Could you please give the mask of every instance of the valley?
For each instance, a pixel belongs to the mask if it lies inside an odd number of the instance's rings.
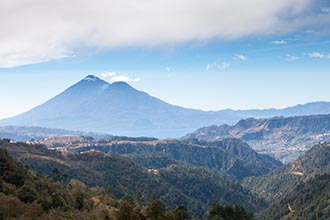
[[[198,140],[183,141],[172,139],[159,140],[154,138],[146,138],[112,137],[104,139],[96,139],[77,136],[65,136],[24,143],[6,140],[0,140],[0,147],[34,171],[66,184],[75,179],[90,187],[100,187],[106,189],[111,189],[112,195],[121,200],[127,195],[134,197],[140,194],[142,204],[147,206],[155,196],[165,202],[168,210],[172,210],[181,205],[186,206],[194,219],[201,215],[203,220],[208,215],[207,211],[215,200],[224,205],[240,205],[250,212],[254,213],[256,219],[296,219],[305,218],[317,215],[322,219],[327,219],[330,213],[327,208],[327,199],[330,195],[326,186],[330,180],[328,173],[330,172],[330,143],[316,144],[297,160],[284,166],[279,162],[270,157],[257,154],[248,144],[237,139],[230,138],[212,142],[196,141]],[[318,200],[318,192],[322,190],[322,200]],[[310,192],[309,197],[302,196]],[[312,202],[315,206],[309,206]]]

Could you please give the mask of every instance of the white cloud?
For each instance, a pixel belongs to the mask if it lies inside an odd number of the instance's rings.
[[[218,67],[220,70],[224,70],[230,67],[231,64],[228,62],[222,62]]]
[[[179,0],[168,0],[164,1],[158,0],[141,0],[137,1],[127,0],[53,0],[0,0],[0,67],[9,67],[32,63],[41,62],[67,57],[79,52],[80,49],[89,49],[98,48],[107,49],[134,46],[148,47],[172,45],[188,42],[203,42],[216,39],[228,40],[257,35],[278,35],[296,31],[303,28],[329,24],[330,15],[322,13],[318,15],[308,13],[314,4],[314,0],[278,0],[274,1],[264,0]]]
[[[246,61],[248,59],[247,56],[241,55],[242,54],[237,54],[233,56],[233,59],[241,61]]]
[[[113,76],[111,79],[111,82],[120,82],[118,81],[127,82],[139,82],[141,79],[139,77],[133,78],[128,77],[130,76],[122,75],[115,75],[117,76]]]
[[[110,78],[111,78],[117,75],[116,72],[111,71],[109,72],[102,73],[100,74],[101,78],[105,79]]]
[[[213,70],[218,70],[223,71],[229,68],[231,64],[228,62],[224,61],[222,62],[218,62],[210,63],[206,65],[205,70],[207,72]]]
[[[287,44],[287,41],[283,40],[276,40],[271,42],[272,44],[281,45]]]
[[[309,57],[322,59],[329,58],[330,58],[330,54],[326,55],[328,54],[317,52],[313,52],[311,53],[306,54],[309,56]]]
[[[112,83],[115,82],[137,82],[141,81],[141,78],[137,77],[132,78],[126,75],[122,74],[117,74],[116,72],[110,71],[111,72],[107,72],[99,74],[102,79],[109,81]]]
[[[165,69],[167,73],[171,73],[174,72],[174,69],[170,67],[166,67]]]
[[[299,58],[301,57],[290,55],[291,54],[286,54],[286,60],[289,61],[293,61],[301,59]]]
[[[323,8],[320,10],[324,13],[330,13],[330,7],[325,7],[327,8]]]
[[[213,66],[213,64],[207,64],[205,68],[206,73],[207,72],[211,70]]]
[[[0,47],[0,68],[3,67],[7,68],[24,65],[50,61],[74,56],[74,52],[59,48],[47,48],[45,51],[44,48],[43,48],[36,46],[32,48],[32,44],[30,48],[24,51],[22,51],[22,47],[18,46],[10,51],[3,51]]]

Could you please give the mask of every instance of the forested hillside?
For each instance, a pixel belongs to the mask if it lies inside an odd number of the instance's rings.
[[[61,184],[56,177],[51,179],[35,173],[12,159],[4,148],[0,148],[0,219],[38,219],[42,220],[46,219],[50,220],[55,219],[92,220],[96,219],[105,220],[153,220],[157,219],[162,220],[190,220],[193,218],[188,209],[184,206],[179,206],[172,210],[167,209],[166,204],[158,199],[152,198],[148,204],[144,206],[141,202],[141,193],[134,199],[127,195],[118,200],[112,193],[111,188],[108,189],[97,187],[90,188],[78,180],[71,180],[66,184]],[[232,206],[221,207],[218,202],[217,210],[221,208],[222,212],[216,212],[215,207],[212,205],[208,219],[213,219],[213,217],[239,216],[243,219],[249,220],[253,219],[253,215],[247,212],[240,206]]]
[[[284,198],[287,194],[294,190],[301,182],[304,182],[318,174],[322,174],[330,170],[330,143],[323,143],[314,146],[303,156],[294,162],[283,167],[281,167],[268,174],[264,176],[260,177],[247,178],[244,183],[247,188],[266,199],[268,202],[272,203],[279,200]]]
[[[59,137],[37,142],[37,143],[46,145],[50,148],[69,151],[80,152],[85,152],[91,150],[95,150],[111,154],[118,154],[129,157],[141,165],[150,168],[165,168],[170,164],[186,163],[190,165],[203,167],[216,170],[222,173],[228,174],[240,180],[248,176],[256,176],[268,173],[282,164],[278,161],[269,156],[258,154],[246,143],[238,139],[231,138],[214,142],[208,142],[192,140],[186,141],[181,141],[174,139],[156,140],[145,138],[138,139],[117,137],[107,139],[97,140],[82,138],[71,140],[65,140],[69,137]]]
[[[130,195],[134,198],[140,194],[142,204],[147,205],[153,196],[162,200],[167,204],[168,208],[173,209],[180,205],[185,205],[190,211],[196,215],[205,215],[210,204],[215,200],[219,201],[223,205],[228,205],[239,204],[251,211],[255,211],[266,207],[266,203],[255,196],[230,177],[226,175],[222,175],[215,171],[200,167],[194,167],[181,164],[177,165],[171,165],[165,168],[157,169],[148,169],[137,164],[128,158],[117,155],[110,155],[98,152],[73,153],[50,150],[40,145],[29,145],[22,143],[10,143],[2,140],[1,146],[5,148],[15,157],[34,170],[50,177],[61,181],[67,183],[72,179],[77,179],[90,187],[98,186],[110,189],[114,196],[118,198],[122,198],[126,195]]]
[[[321,175],[317,175],[305,182],[301,182],[293,191],[288,194],[282,199],[276,202],[259,217],[259,219],[270,220],[279,220],[277,219],[286,220],[313,219],[324,220],[330,219],[330,206],[329,202],[330,198],[330,172]]]

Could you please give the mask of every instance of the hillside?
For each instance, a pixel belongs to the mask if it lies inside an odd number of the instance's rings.
[[[71,180],[70,183],[63,185],[57,181],[46,178],[40,175],[35,174],[21,164],[12,159],[4,149],[0,147],[0,219],[7,219],[66,219],[69,215],[71,219],[104,219],[108,216],[109,217],[114,210],[106,201],[115,200],[110,194],[106,194],[99,189],[89,189],[82,183],[76,180]],[[99,204],[96,205],[92,200],[99,197]]]
[[[221,175],[217,172],[206,169],[184,165],[171,165],[165,168],[157,169],[148,169],[133,162],[128,158],[117,155],[110,155],[98,152],[73,153],[67,152],[59,152],[47,149],[40,145],[29,145],[21,143],[10,143],[2,141],[1,146],[7,149],[11,155],[18,159],[35,171],[60,180],[66,182],[73,178],[81,181],[88,186],[99,186],[107,188],[111,187],[112,191],[116,197],[121,198],[127,194],[135,198],[139,193],[142,197],[145,205],[153,195],[157,198],[161,199],[171,208],[181,205],[187,206],[192,213],[204,215],[210,204],[213,200],[217,200],[222,204],[240,204],[249,210],[254,211],[266,207],[266,203],[255,196],[245,189],[238,183],[225,175]],[[55,167],[57,172],[53,173]]]
[[[66,136],[62,137],[54,137],[32,142],[28,144],[6,140],[0,140],[0,148],[5,148],[15,158],[21,161],[35,171],[67,184],[76,184],[70,179],[76,179],[82,182],[75,186],[87,188],[80,184],[85,184],[89,187],[99,186],[110,190],[113,194],[109,198],[125,198],[125,195],[130,195],[134,198],[139,195],[144,206],[148,204],[153,196],[159,198],[167,204],[168,209],[174,209],[181,205],[187,206],[191,213],[206,216],[206,212],[213,201],[217,200],[223,205],[241,204],[245,208],[251,211],[258,212],[258,219],[310,219],[316,216],[320,219],[327,219],[330,215],[328,204],[330,194],[328,189],[330,182],[330,144],[326,142],[314,146],[297,160],[284,166],[270,157],[258,154],[247,144],[239,139],[229,138],[210,142],[193,139],[182,141],[174,139],[159,140],[154,138],[140,137],[136,138],[124,137],[112,137],[104,139],[94,139],[90,137]],[[0,199],[8,200],[10,204],[15,204],[27,211],[31,207],[43,214],[42,207],[36,208],[42,201],[30,206],[12,198],[21,190],[17,189],[12,195],[1,195]],[[31,179],[34,174],[22,174],[30,171],[12,168],[16,171],[6,174],[8,167],[1,170],[5,177],[23,183],[25,178]],[[99,191],[88,189],[85,195],[87,204]],[[87,215],[99,215],[100,211],[89,205],[87,210],[83,211]],[[65,213],[69,210],[57,206],[56,212]],[[61,185],[60,188],[54,186],[56,190],[67,190],[66,185]],[[70,200],[66,204],[73,208],[75,203]],[[119,208],[120,201],[115,199],[114,205]],[[74,215],[81,216],[81,211],[74,211]],[[242,185],[232,177],[243,181]],[[0,180],[0,186],[3,187],[3,180]],[[103,207],[109,206],[105,202]],[[65,201],[68,197],[62,196]],[[307,131],[302,128],[302,132]]]
[[[253,149],[260,153],[271,155],[285,163],[292,162],[300,156],[313,145],[321,141],[326,141],[330,140],[330,115],[315,115],[311,116],[289,117],[288,118],[278,117],[267,119],[254,119],[252,118],[239,121],[238,123],[232,126],[227,125],[206,127],[198,130],[183,137],[183,139],[195,139],[207,141],[215,141],[230,137],[239,138],[250,144]]]
[[[113,138],[100,140],[80,139],[73,142],[69,141],[63,142],[61,137],[56,138],[51,138],[43,141],[35,142],[46,145],[50,148],[55,148],[62,151],[66,151],[83,152],[91,150],[95,150],[107,153],[111,155],[116,154],[124,155],[129,157],[141,165],[150,168],[164,168],[171,164],[185,163],[190,165],[204,167],[228,174],[238,179],[242,179],[245,177],[254,175],[255,176],[265,174],[279,166],[282,166],[280,162],[268,156],[258,154],[247,144],[237,139],[227,139],[215,142],[185,141],[181,141],[174,139],[157,140],[141,139],[136,140],[130,139]]]
[[[294,162],[283,167],[281,167],[266,175],[261,177],[253,177],[246,179],[244,185],[253,192],[257,194],[265,199],[270,203],[282,200],[296,188],[300,184],[309,180],[317,175],[330,171],[330,143],[322,143],[314,146],[309,150],[304,155]]]
[[[162,200],[156,199],[151,199],[149,203],[145,205],[141,204],[143,199],[142,194],[138,194],[135,199],[127,195],[120,200],[113,195],[110,187],[106,188],[95,187],[91,188],[87,187],[81,182],[77,180],[70,180],[68,184],[62,184],[54,177],[50,179],[39,174],[36,174],[12,158],[5,149],[0,148],[0,219],[24,219],[28,220],[33,219],[37,220],[46,219],[53,220],[51,219],[95,220],[102,219],[122,220],[126,219],[133,220],[159,219],[174,220],[178,219],[189,220],[196,217],[182,204],[174,209],[170,210]],[[214,216],[233,215],[241,219],[251,220],[253,217],[252,213],[246,212],[244,208],[238,205],[222,207],[217,203],[218,207],[229,210],[221,213],[214,212],[215,206],[210,207],[210,212]]]
[[[103,132],[115,135],[138,136],[150,136],[163,138],[172,137],[179,137],[198,128],[215,124],[233,124],[241,119],[249,117],[259,117],[288,116],[318,114],[330,113],[330,103],[324,102],[309,103],[304,105],[300,105],[284,109],[248,110],[235,110],[205,111],[185,108],[169,104],[146,93],[137,90],[124,82],[115,82],[111,84],[102,80],[95,76],[89,75],[59,94],[42,104],[26,112],[11,118],[0,120],[0,126],[33,126],[62,129],[84,131]]]
[[[259,216],[259,219],[266,220],[289,220],[310,219],[314,219],[325,220],[330,219],[330,206],[329,202],[330,196],[330,173],[326,173],[314,177],[305,182],[300,183],[292,192],[287,195],[281,200],[273,205],[265,211]]]

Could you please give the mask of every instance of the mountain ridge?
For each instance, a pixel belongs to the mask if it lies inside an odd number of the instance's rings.
[[[120,155],[127,156],[140,165],[155,169],[167,167],[168,164],[188,164],[192,166],[204,167],[224,173],[238,179],[253,175],[261,175],[269,172],[282,164],[270,156],[257,154],[249,145],[237,139],[228,139],[212,143],[204,142],[190,142],[171,139],[160,140],[147,138],[140,139],[115,137],[107,139],[97,140],[86,138],[80,138],[68,139],[69,137],[56,137],[34,142],[36,144],[41,144],[53,149],[61,151],[83,152],[90,151],[98,151],[114,155]],[[158,158],[156,162],[154,158]]]
[[[0,125],[27,126],[34,126],[52,128],[60,128],[70,130],[77,130],[110,133],[114,135],[137,136],[153,136],[161,138],[172,137],[178,137],[204,126],[208,126],[214,124],[233,124],[241,119],[249,117],[258,117],[284,115],[307,114],[323,113],[324,112],[330,113],[330,103],[324,102],[319,102],[278,110],[274,109],[264,110],[231,110],[207,111],[186,108],[169,104],[142,91],[137,90],[125,82],[115,82],[111,84],[93,75],[88,75],[83,79],[49,100],[26,112],[10,118],[0,120]]]
[[[241,120],[233,126],[227,125],[205,127],[199,129],[192,133],[186,135],[181,139],[196,139],[206,141],[214,141],[229,137],[238,138],[249,143],[253,149],[260,153],[272,155],[283,162],[290,162],[296,159],[312,146],[320,141],[330,141],[330,114],[325,115],[300,116],[290,117],[278,117],[262,119],[258,119],[250,118]]]

